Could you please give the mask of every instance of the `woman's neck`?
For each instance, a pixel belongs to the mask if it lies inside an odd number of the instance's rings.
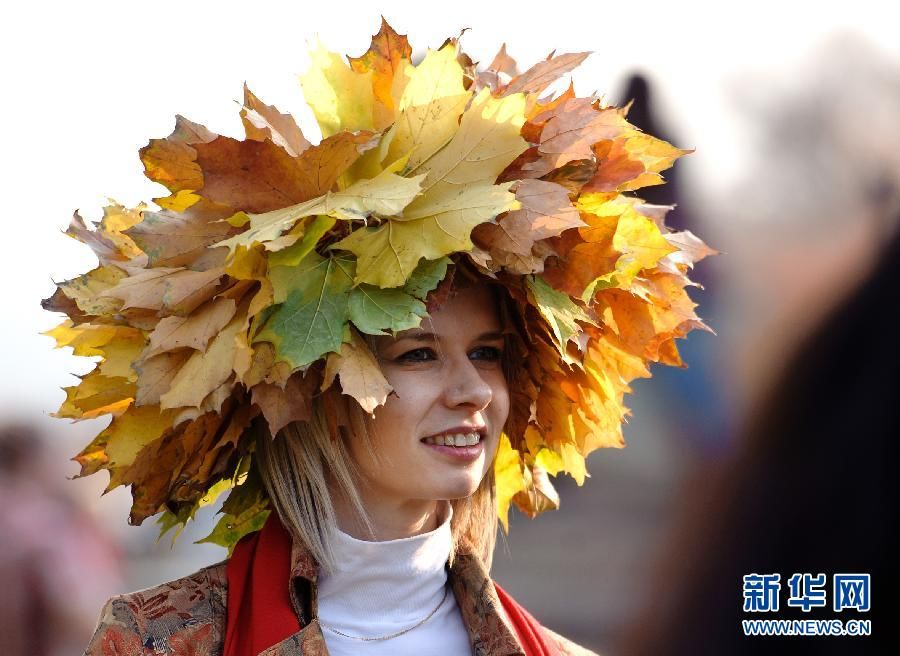
[[[379,498],[360,488],[360,496],[371,523],[372,534],[360,519],[355,509],[345,495],[337,494],[332,495],[338,528],[345,533],[359,540],[376,541],[395,540],[434,531],[440,524],[442,502],[434,500],[407,500],[401,501]]]

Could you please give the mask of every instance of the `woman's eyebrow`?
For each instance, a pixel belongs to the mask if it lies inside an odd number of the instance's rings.
[[[398,336],[396,341],[407,340],[411,340],[419,342],[425,342],[436,341],[437,337],[434,333],[425,331],[402,336]],[[502,339],[504,338],[503,333],[496,331],[490,331],[475,337],[476,341],[489,341]]]

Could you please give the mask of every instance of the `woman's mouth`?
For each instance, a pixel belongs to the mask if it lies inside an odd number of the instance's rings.
[[[464,433],[446,434],[427,437],[421,440],[427,444],[440,445],[452,447],[460,447],[473,446],[479,443],[482,438],[480,433],[476,432]]]
[[[457,462],[469,462],[477,460],[484,453],[484,435],[478,431],[462,433],[447,433],[424,438],[420,441],[431,451]]]

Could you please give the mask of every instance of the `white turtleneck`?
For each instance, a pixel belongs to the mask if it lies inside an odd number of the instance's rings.
[[[333,537],[333,548],[337,570],[329,574],[321,573],[318,582],[318,616],[329,652],[332,656],[364,654],[368,656],[391,656],[439,654],[449,656],[472,654],[467,632],[453,593],[448,586],[446,565],[452,542],[450,523],[452,510],[448,504],[443,524],[433,531],[402,539],[375,542],[359,540],[339,530]],[[416,625],[440,603],[446,589],[446,595],[440,607],[427,622],[395,638],[373,642],[351,639],[335,633],[331,627],[352,636],[373,637],[389,635]]]

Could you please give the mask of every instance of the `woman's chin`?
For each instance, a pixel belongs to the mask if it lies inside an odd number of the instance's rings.
[[[458,476],[457,479],[450,481],[445,480],[436,488],[440,488],[435,498],[446,499],[459,499],[466,498],[473,495],[477,490],[480,483],[480,479],[476,477],[463,478]]]

